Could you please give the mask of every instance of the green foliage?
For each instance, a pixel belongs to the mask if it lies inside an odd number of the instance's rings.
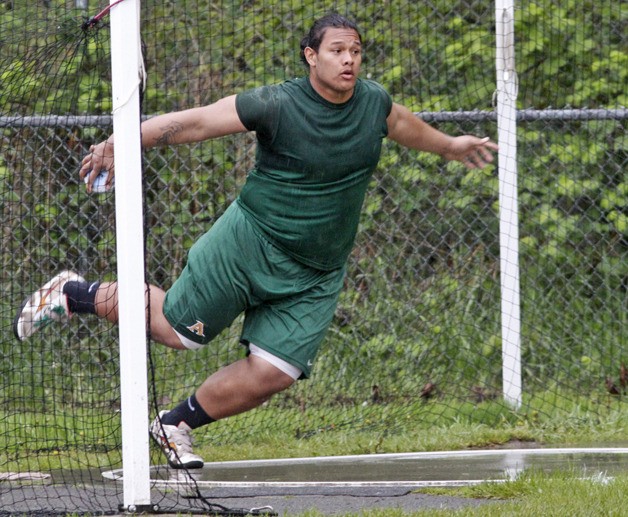
[[[520,101],[523,107],[539,108],[565,106],[582,107],[607,107],[611,108],[628,105],[625,85],[628,77],[628,53],[622,41],[622,24],[626,24],[626,9],[609,3],[587,2],[572,0],[557,3],[552,0],[537,0],[516,11],[517,66],[520,82]]]
[[[0,93],[3,114],[60,114],[107,113],[111,108],[110,74],[109,69],[108,32],[82,27],[85,19],[79,11],[55,4],[44,10],[36,3],[16,2],[0,12],[0,27],[2,31],[2,56],[0,60]]]

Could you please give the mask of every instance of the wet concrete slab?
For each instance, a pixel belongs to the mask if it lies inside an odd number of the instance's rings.
[[[235,504],[252,508],[270,506],[277,515],[298,515],[313,508],[323,515],[334,515],[374,508],[407,510],[454,509],[490,504],[492,501],[420,493],[420,487],[443,486],[461,486],[481,483],[488,480],[499,482],[515,478],[523,472],[531,469],[544,472],[565,471],[597,481],[609,480],[615,475],[628,472],[628,447],[606,447],[602,448],[552,449],[502,449],[366,455],[209,463],[194,473],[192,480],[187,473],[163,467],[153,468],[152,475],[156,487],[162,484],[180,496],[190,489],[192,494],[196,490],[213,502],[231,507]]]
[[[334,515],[374,508],[395,508],[409,511],[423,509],[460,509],[464,507],[493,504],[489,501],[420,493],[419,488],[434,486],[460,486],[480,483],[489,480],[500,482],[512,479],[529,469],[546,472],[567,471],[576,476],[599,482],[628,472],[628,443],[615,447],[565,448],[527,448],[455,451],[244,461],[208,463],[190,474],[161,465],[151,467],[151,500],[162,514],[185,515],[192,513],[207,513],[198,495],[210,502],[229,508],[249,509],[271,507],[278,516],[297,516],[313,508],[323,515]],[[67,487],[67,479],[30,479],[25,486],[24,480],[4,480],[5,491],[0,491],[0,513],[8,508],[30,514],[36,509],[42,513],[54,502],[60,508],[72,504],[75,512],[111,513],[119,508],[122,497],[123,471],[87,472],[84,478],[93,480],[87,485],[76,483]],[[103,480],[96,487],[93,481],[99,477]]]
[[[453,485],[488,480],[511,479],[526,470],[546,471],[568,471],[580,476],[612,475],[616,473],[628,473],[628,448],[561,448],[557,449],[527,449],[475,450],[394,454],[381,454],[349,456],[225,462],[209,463],[195,476],[201,484],[229,483],[248,484],[290,484],[294,486],[301,484],[353,485],[368,484],[392,485],[402,483],[421,485],[449,483]]]

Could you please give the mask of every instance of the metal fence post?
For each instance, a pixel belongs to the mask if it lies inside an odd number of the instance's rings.
[[[498,154],[499,181],[500,242],[501,325],[502,329],[502,372],[503,394],[505,401],[514,407],[519,408],[522,402],[520,331],[519,233],[518,226],[517,163],[517,128],[516,115],[517,77],[515,67],[514,26],[514,8],[512,0],[496,0],[496,69],[497,77],[496,108],[498,120],[498,143],[500,147]]]

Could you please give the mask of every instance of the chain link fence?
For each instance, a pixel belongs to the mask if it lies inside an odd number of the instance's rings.
[[[393,433],[463,422],[489,426],[514,425],[521,421],[548,426],[560,419],[595,420],[625,406],[628,323],[628,203],[626,115],[628,60],[625,37],[628,14],[622,2],[539,1],[515,7],[516,68],[518,81],[517,162],[519,178],[523,404],[517,412],[502,400],[498,181],[496,167],[475,171],[386,142],[369,191],[340,303],[313,375],[255,411],[208,426],[195,435],[199,445],[246,442],[263,433],[285,433],[302,437],[333,429]],[[2,370],[0,425],[0,474],[61,470],[66,484],[84,480],[88,470],[120,465],[118,340],[116,329],[94,319],[74,317],[67,328],[50,327],[20,344],[13,337],[12,320],[23,299],[60,270],[74,269],[92,281],[116,278],[114,193],[88,195],[78,179],[79,164],[88,147],[111,134],[109,34],[106,18],[89,23],[99,6],[70,2],[4,3],[0,16],[0,206],[2,210],[0,363]],[[298,57],[298,42],[315,18],[332,9],[357,19],[364,37],[363,75],[383,84],[396,100],[448,134],[470,133],[495,137],[495,5],[489,1],[373,2],[209,2],[198,0],[172,3],[152,0],[142,2],[142,34],[148,79],[142,110],[145,116],[210,103],[226,95],[305,74]],[[184,266],[188,249],[233,202],[254,161],[254,137],[242,135],[200,144],[144,152],[146,280],[168,289]],[[208,374],[245,353],[237,343],[241,321],[201,351],[181,353],[150,346],[151,403],[156,411],[189,396]],[[30,501],[25,489],[1,484],[0,493],[9,512],[48,509],[51,503]],[[118,488],[108,498],[69,498],[63,510],[78,511],[117,505]]]

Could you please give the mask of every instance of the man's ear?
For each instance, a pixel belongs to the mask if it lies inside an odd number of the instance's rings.
[[[310,66],[315,66],[316,64],[316,51],[310,47],[306,47],[304,50],[304,55],[307,61]]]

